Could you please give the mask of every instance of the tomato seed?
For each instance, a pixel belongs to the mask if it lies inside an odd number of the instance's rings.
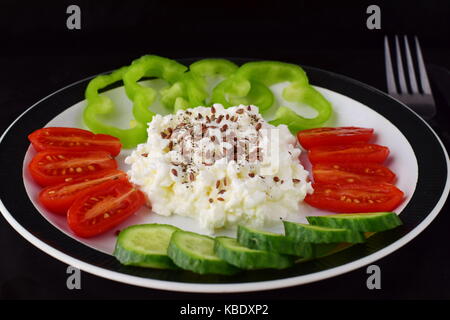
[[[90,164],[87,168],[91,171],[94,171],[95,169],[95,167],[91,165]]]
[[[76,170],[77,173],[81,173],[83,171],[81,167],[77,167]]]

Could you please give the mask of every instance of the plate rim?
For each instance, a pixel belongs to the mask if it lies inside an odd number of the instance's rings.
[[[19,234],[36,247],[58,260],[87,272],[103,278],[137,286],[155,289],[184,292],[209,293],[222,293],[264,291],[295,286],[326,279],[352,271],[380,259],[402,247],[413,239],[425,229],[437,216],[446,202],[450,189],[450,171],[447,169],[447,178],[442,194],[434,207],[426,217],[415,227],[404,236],[383,248],[366,256],[339,266],[309,274],[280,279],[241,283],[196,283],[168,281],[141,277],[110,270],[93,265],[75,258],[58,250],[39,239],[17,222],[0,199],[0,211],[7,221]],[[433,128],[412,109],[382,91],[367,84],[340,74],[314,67],[304,66],[312,69],[334,75],[382,95],[387,98],[395,101],[411,112],[423,122],[433,134],[439,143],[447,162],[447,168],[450,162],[448,153],[443,143]],[[74,82],[53,92],[36,102],[19,115],[0,136],[0,144],[8,132],[21,117],[43,101],[60,92],[72,86],[93,78],[98,75],[110,72],[106,71]]]

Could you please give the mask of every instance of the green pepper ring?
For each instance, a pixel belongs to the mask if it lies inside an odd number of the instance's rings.
[[[150,122],[155,114],[155,113],[150,110],[150,106],[155,102],[158,93],[153,89],[148,87],[144,87],[137,82],[144,77],[154,77],[162,79],[166,81],[170,84],[176,83],[187,69],[187,67],[173,60],[154,55],[145,55],[138,59],[134,60],[124,76],[124,84],[127,95],[133,102],[133,114],[138,121],[145,123]]]
[[[212,101],[215,103],[220,103],[226,108],[236,105],[243,104],[249,105],[250,104],[258,106],[259,110],[262,112],[270,108],[274,101],[274,96],[271,90],[263,84],[257,81],[249,81],[250,89],[248,93],[244,96],[229,96],[227,100],[226,89],[229,85],[233,78],[230,78],[223,81],[216,86],[213,90],[212,97]]]
[[[175,111],[182,109],[186,109],[190,107],[196,107],[202,105],[207,105],[206,100],[208,96],[206,77],[217,76],[223,77],[226,79],[231,75],[238,70],[238,66],[229,60],[217,58],[210,58],[197,61],[191,64],[188,72],[184,73],[180,80],[171,87],[162,92],[162,102],[167,107],[174,107]]]
[[[99,90],[104,88],[123,79],[124,74],[127,72],[129,67],[127,66],[116,70],[109,74],[105,75],[101,75],[96,77],[90,81],[86,89],[85,94],[87,104],[83,112],[83,120],[90,130],[95,133],[99,133],[108,134],[119,138],[124,148],[131,148],[146,140],[147,135],[146,128],[146,124],[138,121],[135,122],[135,126],[129,129],[121,129],[104,123],[97,118],[98,115],[112,113],[115,109],[113,101],[109,97],[99,94]]]

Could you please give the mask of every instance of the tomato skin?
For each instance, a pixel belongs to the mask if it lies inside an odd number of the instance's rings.
[[[117,156],[120,152],[122,146],[119,139],[110,135],[100,134],[95,134],[89,131],[77,128],[55,127],[46,127],[37,130],[30,134],[28,138],[37,152],[52,150],[63,150],[80,152],[83,151],[105,151],[109,153],[113,156]]]
[[[106,170],[73,179],[73,181],[47,187],[42,190],[39,195],[39,203],[52,212],[61,215],[66,215],[68,210],[75,200],[86,193],[91,188],[106,182],[117,179],[127,179],[126,173],[122,171],[113,169],[114,170]]]
[[[404,193],[392,184],[384,183],[379,183],[375,184],[349,184],[345,185],[325,184],[313,184],[314,194],[308,194],[305,198],[305,202],[314,207],[324,210],[340,213],[365,213],[370,212],[393,211],[403,200]]]
[[[308,149],[319,146],[342,145],[357,143],[367,143],[373,136],[374,129],[371,128],[351,127],[320,127],[322,128],[317,128],[299,131],[297,135],[299,141],[303,148]]]
[[[309,159],[312,164],[321,163],[332,163],[337,162],[344,163],[351,162],[355,163],[368,162],[381,163],[385,161],[389,154],[389,148],[387,147],[374,144],[358,143],[354,143],[356,144],[333,146],[321,146],[312,148],[308,151]]]
[[[137,211],[145,202],[145,197],[143,193],[135,188],[126,179],[106,182],[90,189],[90,191],[82,196],[77,198],[68,211],[67,218],[68,224],[71,229],[77,236],[85,238],[96,236],[109,230],[120,224]]]
[[[392,183],[395,181],[396,175],[386,167],[380,164],[368,162],[370,163],[318,163],[313,166],[312,171],[315,183],[343,184],[354,183],[358,184],[371,183],[383,183],[381,182]]]
[[[107,151],[98,151],[76,152],[53,150],[55,151],[44,151],[37,153],[28,166],[29,172],[34,181],[43,187],[62,183],[78,177],[108,169],[117,169],[117,163]]]

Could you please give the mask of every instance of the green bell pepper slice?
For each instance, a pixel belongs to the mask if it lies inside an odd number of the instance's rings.
[[[226,90],[231,86],[233,81],[233,77],[228,78],[220,83],[213,89],[212,100],[215,103],[220,103],[226,108],[237,105],[243,104],[248,105],[252,104],[258,106],[260,111],[267,110],[273,104],[274,100],[274,96],[272,92],[268,87],[261,83],[257,81],[251,81],[248,83],[250,87],[249,91],[245,95],[241,96],[227,95]]]
[[[155,101],[157,96],[157,91],[151,88],[142,86],[137,82],[144,77],[153,77],[162,79],[166,81],[171,85],[177,82],[183,75],[187,68],[187,67],[173,60],[155,55],[145,55],[136,60],[134,60],[128,70],[124,75],[124,84],[127,95],[133,102],[133,113],[136,119],[141,122],[146,123],[150,122],[155,114],[150,108]]]
[[[307,84],[308,80],[306,75],[302,68],[296,65],[282,62],[272,61],[260,61],[256,62],[251,62],[243,64],[231,78],[227,81],[218,85],[213,92],[213,96],[215,100],[223,102],[228,106],[235,104],[253,104],[258,106],[261,112],[265,111],[271,107],[274,101],[273,94],[269,88],[263,88],[263,86],[269,87],[274,84],[287,81]]]
[[[299,115],[290,108],[283,106],[279,107],[276,112],[274,120],[268,122],[274,125],[286,124],[291,132],[294,134],[301,130],[309,129],[321,126],[331,117],[332,111],[332,107],[329,101],[324,98],[323,95],[310,85],[306,85],[299,83],[294,83],[284,89],[282,95],[285,100],[293,102],[300,102],[312,107],[317,111],[317,115],[313,118],[306,118]]]
[[[213,91],[213,99],[218,102],[228,106],[241,103],[258,105],[262,113],[271,107],[274,101],[272,91],[267,87],[284,82],[289,82],[289,85],[283,90],[282,97],[288,101],[304,103],[315,109],[318,113],[316,117],[312,118],[306,118],[299,115],[289,108],[282,106],[276,110],[275,117],[270,123],[276,125],[283,124],[287,124],[291,132],[296,133],[298,130],[320,126],[330,118],[332,111],[331,105],[319,92],[309,85],[309,82],[306,74],[300,66],[293,64],[275,61],[259,61],[257,62],[250,62],[243,65],[228,79],[219,84]]]
[[[208,93],[208,82],[209,78],[222,77],[226,79],[231,75],[238,70],[238,66],[229,60],[223,59],[203,59],[193,63],[189,67],[189,71],[183,74],[180,80],[162,92],[162,102],[169,108],[173,106],[175,111],[182,109],[192,108],[203,105],[207,105]]]
[[[83,113],[83,119],[88,128],[95,133],[99,133],[108,134],[119,138],[124,148],[132,148],[145,141],[147,137],[146,124],[138,121],[135,121],[134,127],[127,129],[121,129],[107,124],[98,118],[99,115],[103,115],[114,114],[115,108],[113,101],[108,96],[98,94],[100,90],[123,79],[124,74],[128,71],[129,67],[123,67],[107,75],[100,75],[91,80],[86,88],[85,95],[87,103]]]

